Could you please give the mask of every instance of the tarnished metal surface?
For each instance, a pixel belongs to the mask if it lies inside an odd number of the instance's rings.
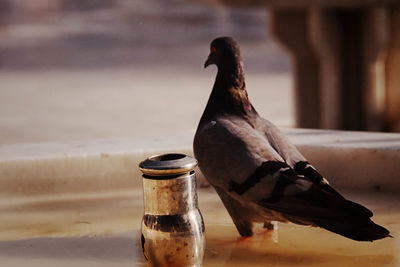
[[[181,154],[166,154],[152,157],[140,163],[140,169],[143,173],[143,184],[144,214],[142,222],[142,232],[141,241],[144,255],[151,265],[156,266],[201,266],[205,249],[204,226],[202,216],[198,208],[198,204],[195,173],[193,169],[197,164],[196,160],[185,155]]]

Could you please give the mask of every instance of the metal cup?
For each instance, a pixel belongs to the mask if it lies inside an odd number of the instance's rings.
[[[165,154],[151,157],[140,163],[139,167],[143,174],[144,212],[142,223],[142,232],[141,239],[144,256],[152,266],[201,266],[203,258],[205,245],[204,226],[202,216],[198,207],[198,202],[196,188],[196,182],[194,169],[197,164],[196,160],[183,154]]]

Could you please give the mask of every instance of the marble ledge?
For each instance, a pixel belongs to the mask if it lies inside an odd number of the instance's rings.
[[[0,195],[6,197],[24,197],[60,194],[72,194],[90,192],[106,192],[130,188],[138,188],[141,184],[140,174],[137,168],[139,162],[151,155],[172,152],[179,152],[192,155],[192,147],[193,131],[182,131],[172,135],[134,139],[116,139],[83,141],[56,143],[43,143],[0,145]],[[391,192],[400,192],[400,134],[301,129],[283,129],[292,141],[315,167],[336,187]]]

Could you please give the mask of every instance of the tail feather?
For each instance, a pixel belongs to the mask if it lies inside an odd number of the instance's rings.
[[[376,224],[370,219],[373,215],[372,211],[365,207],[357,203],[348,200],[342,197],[337,197],[341,194],[328,194],[327,195],[329,209],[332,213],[333,216],[329,219],[323,218],[315,218],[314,223],[318,226],[351,239],[359,241],[372,241],[385,238],[386,237],[391,237],[389,231],[385,228]]]
[[[262,199],[259,203],[262,207],[279,212],[290,221],[295,223],[315,225],[348,238],[359,241],[373,241],[387,237],[391,237],[389,231],[383,227],[375,224],[370,218],[374,215],[369,209],[357,203],[347,200],[327,184],[321,187],[314,185],[307,190],[296,194],[292,193],[284,194],[278,199],[271,200],[271,198]]]
[[[356,215],[360,217],[364,217],[369,218],[373,216],[373,213],[367,208],[357,203],[347,200],[345,200],[345,204],[344,204],[346,211],[354,216],[355,215]]]
[[[345,222],[331,221],[319,220],[315,221],[316,225],[330,231],[341,235],[354,240],[359,241],[372,241],[388,237],[391,237],[389,231],[383,227],[372,222],[369,218],[368,221],[362,224],[355,224],[351,222]]]
[[[374,215],[371,211],[365,207],[357,203],[343,199],[344,201],[337,205],[335,211],[336,215],[334,220],[315,219],[314,223],[319,226],[333,232],[357,241],[372,241],[391,236],[388,230],[381,226],[376,224],[370,219]]]

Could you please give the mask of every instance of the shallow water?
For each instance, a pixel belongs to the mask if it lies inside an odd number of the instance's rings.
[[[110,266],[144,266],[146,263],[141,251],[139,229],[142,210],[141,192],[124,191],[99,195],[86,195],[72,197],[60,196],[58,201],[42,198],[33,203],[29,200],[21,201],[13,207],[11,201],[0,207],[2,218],[1,222],[0,260],[4,266],[22,266],[29,265],[52,266],[57,262],[57,266]],[[206,225],[206,249],[203,266],[258,266],[400,266],[400,242],[398,238],[400,234],[400,197],[393,195],[385,195],[381,193],[352,193],[344,192],[346,196],[369,207],[375,213],[374,221],[388,228],[395,237],[373,242],[356,242],[321,229],[280,223],[278,231],[265,231],[258,227],[255,236],[248,238],[240,238],[228,215],[212,189],[201,189],[199,192],[200,206]]]

